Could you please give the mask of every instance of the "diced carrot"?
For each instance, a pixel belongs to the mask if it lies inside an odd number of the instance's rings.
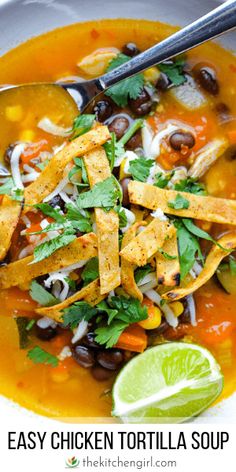
[[[230,144],[236,144],[236,129],[232,129],[231,131],[230,129],[227,133],[227,134]]]
[[[116,347],[122,349],[135,352],[142,352],[146,349],[147,345],[147,336],[144,329],[138,325],[137,324],[133,324],[126,328],[122,334],[120,336],[116,345]]]
[[[32,159],[38,157],[39,154],[44,151],[48,151],[48,142],[45,140],[41,140],[41,141],[34,143],[29,144],[25,149],[21,156],[21,163],[24,164],[29,164]]]

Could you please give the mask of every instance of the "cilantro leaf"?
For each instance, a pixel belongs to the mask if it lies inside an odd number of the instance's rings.
[[[142,306],[138,299],[131,298],[127,298],[123,296],[113,296],[109,301],[109,306],[111,307],[111,311],[109,307],[100,304],[96,307],[101,309],[107,313],[108,317],[107,323],[108,324],[104,325],[104,320],[102,323],[95,331],[96,336],[95,340],[100,344],[104,345],[108,348],[114,346],[117,342],[121,333],[131,324],[143,320],[147,318],[147,306]]]
[[[147,307],[141,304],[138,299],[132,298],[127,298],[123,296],[112,296],[109,302],[110,306],[118,311],[117,318],[128,323],[129,324],[141,321],[147,318]]]
[[[79,195],[77,200],[77,204],[79,208],[90,208],[97,207],[109,209],[113,208],[117,203],[117,201],[122,199],[122,194],[120,186],[114,176],[112,176],[94,185],[92,189]]]
[[[114,320],[110,325],[99,327],[95,330],[95,335],[96,333],[95,341],[99,344],[104,345],[107,347],[105,348],[110,348],[114,346],[117,342],[120,336],[125,329],[128,325],[126,322],[118,320]]]
[[[180,194],[177,194],[177,195],[174,200],[172,200],[168,201],[168,205],[169,207],[177,210],[182,209],[188,209],[190,204],[188,200]]]
[[[95,257],[89,260],[85,266],[81,274],[81,277],[84,282],[85,285],[89,284],[97,278],[99,277],[98,259],[99,258]]]
[[[180,220],[176,220],[174,224],[177,228],[177,233],[179,253],[180,265],[181,279],[182,281],[192,268],[194,264],[196,257],[196,253],[203,262],[203,258],[201,250],[198,239],[194,235],[190,233]]]
[[[18,331],[19,339],[19,345],[20,349],[25,349],[27,346],[28,348],[29,340],[29,330],[27,330],[28,322],[29,324],[29,319],[28,317],[20,316],[15,319]]]
[[[68,245],[69,244],[75,239],[76,239],[76,236],[71,234],[62,234],[53,239],[52,239],[41,244],[34,248],[34,260],[30,263],[33,264],[51,256],[54,252],[58,250],[58,249]]]
[[[97,309],[88,303],[84,301],[78,301],[69,307],[63,310],[63,323],[64,327],[70,327],[71,329],[75,329],[82,320],[88,321],[92,318],[97,314]]]
[[[87,232],[91,232],[92,230],[91,218],[89,212],[86,212],[85,215],[82,215],[81,211],[74,205],[70,204],[66,204],[67,214],[66,212],[66,217],[69,221],[73,228],[78,230],[83,233]]]
[[[95,120],[95,115],[89,114],[84,114],[77,117],[76,117],[73,123],[73,127],[72,130],[73,134],[72,139],[74,139],[88,132],[92,127]]]
[[[78,189],[81,189],[88,186],[89,185],[87,173],[85,165],[83,159],[79,158],[75,158],[74,161],[75,165],[70,171],[68,175],[68,178],[70,182],[78,187]]]
[[[103,146],[105,150],[108,159],[110,163],[111,170],[113,170],[116,160],[120,158],[125,152],[125,150],[123,144],[119,142],[117,142],[116,136],[114,132],[112,132],[111,135],[111,140],[107,141]]]
[[[155,176],[155,179],[154,186],[156,186],[160,188],[164,188],[166,187],[173,176],[174,175],[174,171],[173,171],[169,173],[158,172]]]
[[[236,275],[236,261],[233,256],[229,256],[229,265],[230,271],[232,275]]]
[[[136,284],[137,284],[147,276],[145,275],[147,275],[152,272],[152,268],[150,264],[147,264],[142,267],[137,268],[134,273],[135,280]]]
[[[96,308],[100,311],[105,312],[108,316],[108,326],[112,321],[117,315],[119,310],[110,308],[108,304],[104,301],[103,301],[99,303]]]
[[[167,75],[167,76],[171,82],[174,86],[178,86],[184,83],[186,80],[184,73],[183,68],[185,62],[183,58],[184,57],[179,57],[173,62],[169,62],[163,63],[158,65],[159,70]]]
[[[128,221],[126,213],[124,208],[122,207],[118,207],[118,208],[114,210],[117,212],[119,219],[119,228],[125,228],[127,224]]]
[[[190,193],[198,195],[206,195],[207,193],[204,184],[196,181],[197,180],[189,177],[186,179],[184,179],[180,181],[174,185],[174,190],[187,192]]]
[[[30,294],[31,298],[43,306],[51,306],[56,304],[60,301],[50,293],[35,280],[34,279],[31,283],[30,288]]]
[[[142,182],[146,182],[149,176],[151,167],[154,165],[154,161],[151,159],[147,159],[143,157],[140,157],[129,162],[129,172],[132,176],[134,180],[140,181]]]
[[[195,225],[191,219],[184,218],[183,217],[182,222],[189,232],[198,237],[212,242],[221,248],[225,249],[226,253],[227,251],[227,249],[223,248],[218,242],[211,237],[208,233],[197,226]]]
[[[40,347],[39,346],[35,346],[34,348],[28,351],[27,357],[35,363],[38,364],[40,363],[41,364],[51,365],[53,367],[57,367],[59,361],[57,357],[49,353]]]
[[[111,97],[114,102],[119,106],[123,107],[127,105],[129,98],[136,99],[140,93],[144,85],[144,74],[138,74],[134,76],[126,79],[125,79],[109,88],[104,94]],[[108,72],[116,68],[130,60],[130,57],[123,54],[118,54],[116,58],[111,61],[107,69],[107,73]]]
[[[47,203],[41,203],[34,205],[34,207],[42,212],[43,214],[52,218],[57,222],[62,223],[64,222],[64,215],[61,214],[60,210],[57,209],[52,207],[52,206]]]
[[[161,255],[162,254],[165,259],[169,260],[173,260],[177,259],[177,256],[173,256],[168,253],[164,251],[162,250],[164,249],[159,248],[158,251]]]

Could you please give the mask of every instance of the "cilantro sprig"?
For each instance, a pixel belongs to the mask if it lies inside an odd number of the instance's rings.
[[[36,364],[41,364],[50,365],[53,367],[57,367],[59,361],[57,357],[49,353],[40,347],[39,346],[35,346],[34,348],[28,351],[27,357]]]
[[[144,74],[137,74],[132,77],[125,79],[109,88],[105,93],[108,96],[115,102],[118,106],[123,107],[127,105],[129,99],[136,99],[139,95],[144,85]],[[120,53],[111,61],[107,69],[107,73],[112,70],[129,61],[130,57],[124,54]]]
[[[155,162],[151,159],[147,159],[141,156],[136,159],[132,160],[129,164],[129,172],[132,176],[134,180],[140,181],[142,182],[146,182],[149,176],[150,172],[151,169]]]
[[[166,74],[170,81],[173,86],[178,86],[182,84],[186,81],[186,76],[185,78],[183,67],[184,69],[185,60],[184,56],[179,56],[172,62],[165,62],[158,65],[159,70],[164,73]]]
[[[77,205],[79,209],[94,208],[94,207],[109,210],[115,207],[117,203],[122,201],[122,193],[121,188],[118,182],[114,176],[111,176],[103,181],[99,182],[90,190],[80,194],[77,200]]]

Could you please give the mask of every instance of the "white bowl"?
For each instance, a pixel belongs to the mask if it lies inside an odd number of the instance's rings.
[[[53,29],[73,23],[101,18],[117,18],[121,17],[134,18],[140,18],[163,21],[175,25],[185,25],[198,17],[214,8],[221,2],[213,0],[122,0],[115,1],[111,0],[0,0],[0,28],[2,32],[0,44],[0,55],[24,41],[32,37]],[[204,422],[221,422],[230,423],[235,421],[236,415],[236,393],[229,398],[209,409],[194,421],[199,423]],[[29,412],[10,401],[0,396],[0,410],[2,422],[14,410],[14,414],[17,420],[27,416],[37,415]],[[231,33],[221,37],[220,41],[225,47],[234,49],[236,33]],[[45,421],[40,417],[40,422]],[[50,420],[45,418],[46,422]]]

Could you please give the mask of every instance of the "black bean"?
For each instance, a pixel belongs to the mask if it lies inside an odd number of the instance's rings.
[[[123,206],[128,207],[129,205],[129,200],[128,185],[131,180],[130,178],[123,178],[120,182],[121,188],[122,186],[123,198],[122,200]]]
[[[80,365],[85,368],[89,368],[92,367],[95,363],[95,359],[93,351],[85,346],[79,345],[77,345],[72,348],[72,355],[76,362]]]
[[[232,161],[236,160],[236,145],[232,145],[226,150],[225,157],[228,161]]]
[[[141,116],[148,114],[151,110],[152,106],[152,101],[150,96],[148,92],[143,88],[140,93],[138,97],[135,99],[131,99],[129,100],[129,104],[131,109],[136,115]]]
[[[135,43],[130,42],[130,43],[125,44],[122,49],[122,53],[130,57],[133,57],[139,54],[140,52],[140,51]]]
[[[66,209],[65,208],[65,203],[60,196],[61,195],[57,195],[53,197],[48,203],[52,208],[58,207],[62,210]]]
[[[168,77],[165,73],[161,72],[156,84],[156,88],[161,91],[164,91],[168,89],[171,84],[171,83]]]
[[[95,348],[96,349],[101,347],[95,340],[96,334],[92,332],[88,332],[83,338],[81,342],[86,346],[91,348]]]
[[[198,81],[202,88],[212,95],[217,95],[219,92],[219,84],[216,77],[215,71],[211,67],[205,66],[199,69],[195,67],[195,74]]]
[[[99,100],[94,107],[93,112],[95,113],[96,117],[96,118],[99,122],[103,122],[107,120],[112,114],[113,112],[113,108],[111,104],[108,100]]]
[[[103,381],[108,380],[113,374],[114,376],[114,372],[110,370],[104,368],[101,366],[97,365],[93,367],[92,366],[91,372],[92,376],[98,381]]]
[[[188,148],[191,149],[195,144],[195,139],[192,133],[179,130],[172,133],[169,139],[169,142],[171,146],[174,150],[179,151],[181,150],[183,146]]]
[[[111,350],[102,351],[98,353],[97,357],[97,361],[100,365],[106,369],[111,370],[116,370],[121,363],[122,363],[124,358],[122,352],[119,350],[115,349],[111,349]]]
[[[138,148],[142,147],[142,142],[141,131],[139,130],[133,135],[127,143],[126,145],[127,149],[132,150],[134,150]]]
[[[37,338],[44,341],[48,341],[54,338],[58,333],[57,327],[49,326],[45,328],[40,327],[36,322],[35,329],[35,334]]]
[[[114,132],[118,140],[124,135],[126,131],[129,127],[129,121],[126,117],[122,116],[117,116],[108,126],[110,132]]]

